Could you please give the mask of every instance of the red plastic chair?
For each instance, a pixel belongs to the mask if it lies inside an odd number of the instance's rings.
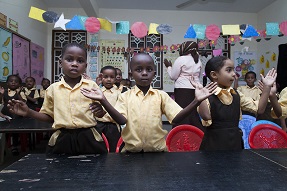
[[[287,148],[287,134],[281,129],[273,125],[269,124],[261,124],[256,126],[251,130],[248,141],[251,149],[258,149],[277,148]]]
[[[116,153],[119,153],[120,152],[120,148],[123,143],[123,141],[122,137],[120,137],[117,143],[116,149]]]
[[[190,125],[179,125],[172,129],[168,134],[166,138],[166,142],[167,148],[169,152],[181,152],[198,151],[204,135],[204,132],[202,131],[198,128],[194,126]]]
[[[102,133],[102,137],[106,145],[106,147],[109,153],[109,143],[105,135]]]

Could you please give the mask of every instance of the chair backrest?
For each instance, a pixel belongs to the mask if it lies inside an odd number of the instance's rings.
[[[121,148],[122,143],[123,145],[123,141],[122,137],[120,137],[117,143],[116,149],[116,153],[119,153]]]
[[[286,132],[279,128],[271,124],[262,124],[255,126],[251,131],[249,137],[249,142],[250,148],[255,149],[274,148],[287,148],[287,136]]]
[[[105,143],[106,147],[109,153],[109,143],[105,135],[102,133],[102,137]]]
[[[249,134],[252,128],[251,129],[252,124],[256,121],[256,118],[252,116],[248,115],[242,115],[242,118],[239,122],[239,128],[242,130],[243,134],[242,138],[244,142],[244,148],[246,149],[250,149],[250,147],[248,141]]]
[[[275,126],[281,129],[281,127],[277,124],[271,121],[267,120],[257,120],[259,121],[255,121],[251,126],[251,129],[258,125],[263,124],[270,124]]]
[[[199,150],[200,145],[202,141],[202,139],[204,135],[203,131],[196,127],[191,125],[180,125],[175,127],[167,134],[166,141],[167,148],[169,152],[184,152],[195,151]]]

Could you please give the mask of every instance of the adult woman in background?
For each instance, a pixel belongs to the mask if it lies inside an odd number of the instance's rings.
[[[190,82],[191,77],[195,82],[200,83],[199,80],[202,64],[199,58],[198,50],[198,46],[196,42],[192,41],[187,41],[182,43],[179,49],[179,57],[175,61],[173,66],[171,62],[166,59],[164,61],[165,66],[167,67],[167,71],[171,79],[175,81],[174,85],[174,89],[175,101],[183,108],[187,106],[195,97],[195,89]],[[174,127],[178,125],[184,124],[188,124],[193,125],[199,128],[204,131],[205,130],[201,123],[199,116],[196,110],[195,110],[180,123],[173,126]]]

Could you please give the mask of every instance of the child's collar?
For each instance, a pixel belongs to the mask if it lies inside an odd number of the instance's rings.
[[[225,91],[235,94],[236,93],[234,89],[231,87],[230,87],[226,89],[220,88],[222,87],[217,87],[214,94],[217,95],[223,90],[227,90]]]

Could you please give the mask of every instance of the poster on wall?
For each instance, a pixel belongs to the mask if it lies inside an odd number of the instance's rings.
[[[31,62],[31,76],[35,78],[37,86],[38,85],[40,85],[44,75],[44,48],[36,44],[31,42],[30,44],[30,48],[31,56],[30,54]]]
[[[18,74],[22,80],[24,82],[26,78],[30,76],[30,42],[27,40],[14,34],[13,35],[13,74]]]
[[[235,71],[239,77],[240,82],[241,81],[244,81],[245,75],[248,71],[256,71],[256,62],[257,58],[256,53],[255,51],[241,52],[243,51],[234,51],[234,63]]]
[[[6,81],[8,76],[12,74],[12,33],[9,32],[1,28],[0,29],[0,49],[1,53],[0,64],[0,81],[4,82]]]

